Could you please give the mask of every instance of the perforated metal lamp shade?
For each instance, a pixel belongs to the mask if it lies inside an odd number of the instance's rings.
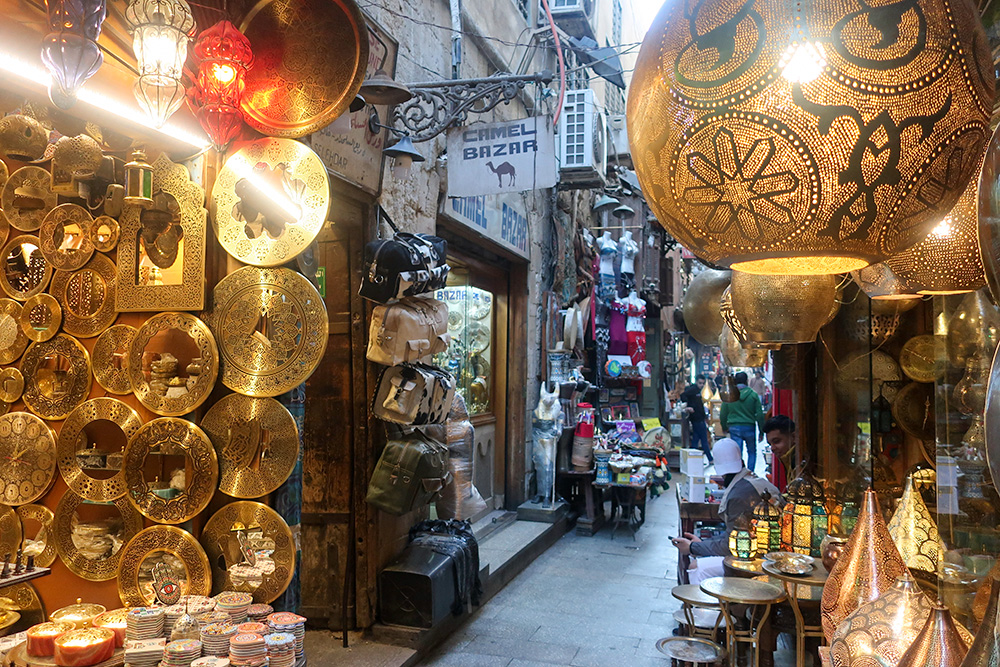
[[[748,341],[755,343],[805,343],[814,341],[820,328],[827,322],[837,306],[837,278],[833,275],[805,276],[769,276],[752,274],[740,271],[733,271],[731,290],[734,313],[745,329]]]
[[[969,641],[961,632],[947,607],[937,603],[932,606],[929,616],[920,632],[898,662],[897,667],[960,667],[968,651]]]
[[[892,270],[887,263],[883,262],[850,272],[855,282],[871,300],[919,300],[922,296],[918,294],[897,275]]]
[[[907,477],[902,497],[888,525],[888,529],[907,567],[933,573],[937,572],[939,560],[943,553],[943,545],[934,519],[919,493],[914,488],[911,478]]]
[[[986,141],[994,91],[993,59],[975,7],[964,0],[930,0],[906,4],[906,11],[887,13],[885,4],[838,0],[820,3],[795,0],[706,0],[697,3],[669,0],[662,7],[640,49],[629,92],[627,122],[631,151],[641,188],[657,218],[674,237],[703,260],[745,272],[775,274],[817,274],[847,272],[884,260],[921,240],[953,206],[972,176]]]
[[[723,319],[718,306],[723,292],[730,283],[731,272],[725,270],[707,269],[693,277],[684,294],[682,306],[685,323],[691,335],[701,344],[713,346],[718,344],[719,337],[722,332]]]

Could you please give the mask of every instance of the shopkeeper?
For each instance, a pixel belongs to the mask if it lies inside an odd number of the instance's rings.
[[[703,541],[692,533],[685,533],[683,537],[671,539],[680,554],[695,556],[688,571],[688,582],[696,585],[708,578],[724,575],[723,566],[724,557],[731,555],[729,548],[729,535],[738,519],[743,516],[749,521],[752,517],[753,508],[761,502],[763,492],[767,491],[779,504],[783,504],[777,488],[767,480],[756,477],[743,463],[740,445],[730,438],[724,438],[716,441],[713,450],[717,475],[721,476],[724,491],[718,513],[727,526],[722,535]]]
[[[769,479],[781,492],[785,491],[788,479],[788,469],[785,463],[786,457],[795,447],[795,423],[786,415],[774,415],[765,422],[763,429],[767,441],[770,447],[772,455],[770,466]]]

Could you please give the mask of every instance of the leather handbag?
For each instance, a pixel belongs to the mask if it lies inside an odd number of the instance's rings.
[[[371,411],[378,419],[399,424],[420,425],[445,423],[453,403],[455,392],[455,381],[451,374],[437,367],[421,363],[405,363],[384,369],[380,376]]]
[[[451,481],[451,474],[447,468],[448,452],[446,445],[416,430],[410,435],[390,438],[377,463],[369,484],[366,501],[374,507],[393,515],[402,515],[432,502]]]
[[[406,362],[415,362],[422,358],[446,351],[450,341],[448,333],[448,306],[440,300],[418,297],[407,297],[396,303],[388,305],[379,305],[374,308],[370,324],[367,359],[373,362],[389,366]]]
[[[363,275],[360,296],[379,303],[383,303],[444,288],[450,268],[446,261],[447,253],[447,242],[439,237],[423,234],[397,233],[393,239],[377,241],[367,244],[365,250],[365,264],[368,268]]]

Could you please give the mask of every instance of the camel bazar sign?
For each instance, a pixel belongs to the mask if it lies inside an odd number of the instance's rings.
[[[520,194],[509,194],[505,195],[484,195],[461,197],[446,197],[441,205],[440,215],[473,231],[476,235],[490,239],[503,250],[519,258],[530,259],[529,240],[529,224],[525,204]]]
[[[461,197],[509,193],[553,187],[557,182],[556,171],[554,127],[550,115],[503,122],[471,125],[450,129],[447,135],[448,169],[448,195]]]

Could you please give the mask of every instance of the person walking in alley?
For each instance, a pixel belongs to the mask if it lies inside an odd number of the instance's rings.
[[[735,381],[740,392],[739,400],[733,403],[722,403],[720,411],[720,424],[723,431],[731,438],[738,443],[745,444],[747,453],[747,468],[751,471],[755,471],[757,448],[757,427],[763,428],[765,417],[759,395],[748,386],[748,375],[744,372],[740,372],[735,375]]]
[[[701,392],[706,383],[706,377],[698,374],[695,384],[688,385],[679,397],[686,405],[685,412],[687,413],[690,424],[690,430],[691,436],[689,446],[693,448],[700,447],[707,456],[710,466],[713,462],[713,455],[706,422],[707,416]]]

